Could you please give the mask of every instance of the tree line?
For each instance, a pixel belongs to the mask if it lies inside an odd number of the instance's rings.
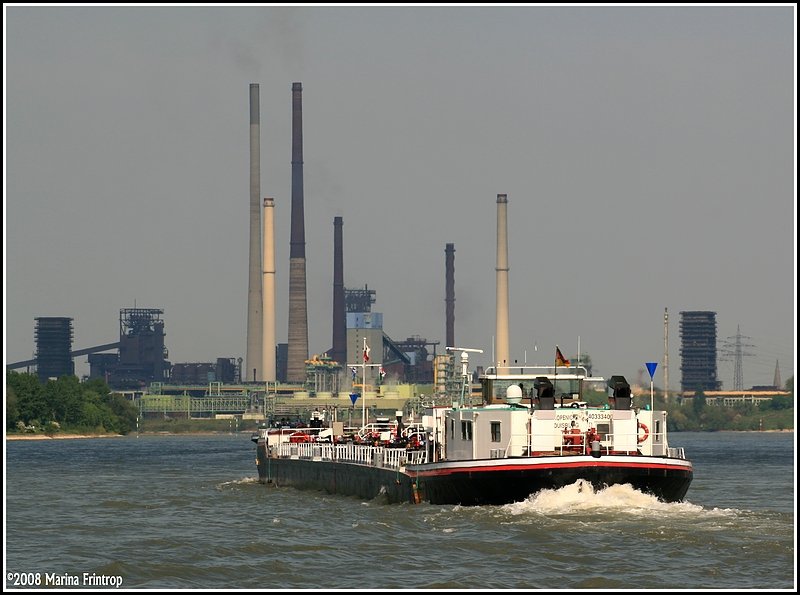
[[[708,403],[702,390],[698,390],[693,398],[672,400],[666,407],[668,413],[667,424],[669,430],[680,431],[748,430],[783,430],[794,429],[794,395],[778,395],[769,400],[764,400],[758,403],[748,402],[737,403],[729,406]]]
[[[49,433],[64,431],[87,433],[109,433],[126,434],[135,429],[138,412],[135,406],[121,395],[113,392],[102,379],[93,379],[82,382],[75,376],[64,376],[41,383],[36,374],[22,373],[7,370],[6,385],[6,429],[13,431],[42,431]]]
[[[707,431],[730,430],[752,431],[761,430],[786,430],[794,428],[794,380],[792,376],[785,384],[785,389],[793,393],[789,395],[780,395],[758,403],[744,402],[731,405],[709,404],[702,390],[698,390],[696,396],[688,398],[671,397],[666,402],[662,391],[657,391],[654,395],[654,409],[667,411],[667,430],[672,431]],[[594,406],[606,404],[608,398],[605,392],[588,390],[584,397],[588,404]],[[633,402],[634,407],[644,407],[650,405],[650,395],[635,396]]]
[[[138,411],[135,406],[121,395],[113,392],[102,379],[92,379],[81,383],[76,376],[63,376],[42,384],[35,374],[7,371],[6,388],[6,429],[12,431],[42,431],[49,433],[64,431],[87,433],[110,433],[127,434],[136,428]],[[667,423],[669,431],[759,430],[794,429],[794,394],[776,397],[758,404],[748,402],[727,406],[709,404],[700,390],[692,399],[671,398],[665,403],[662,393],[655,394],[654,407],[668,411]],[[583,398],[591,405],[601,405],[608,401],[604,392],[588,391]],[[645,397],[634,398],[634,406],[643,407],[649,404],[649,396]],[[786,382],[787,388],[793,389],[794,383],[792,378]]]

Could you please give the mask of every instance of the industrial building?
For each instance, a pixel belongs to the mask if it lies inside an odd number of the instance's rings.
[[[708,311],[681,311],[680,315],[681,359],[681,391],[716,391],[721,389],[721,382],[717,378],[717,335],[716,312]]]
[[[145,387],[154,382],[164,382],[168,380],[171,367],[168,357],[168,351],[165,344],[164,322],[161,318],[163,309],[139,308],[124,308],[120,310],[118,354],[89,353],[90,378],[104,378],[110,387],[132,389]]]
[[[192,385],[206,384],[210,382],[237,383],[241,382],[240,373],[240,365],[235,358],[217,358],[215,363],[198,362],[180,363],[173,363],[169,377],[169,384]]]
[[[72,357],[89,354],[90,377],[104,379],[112,389],[136,393],[149,391],[161,399],[153,411],[167,411],[162,398],[178,390],[185,396],[199,395],[228,400],[231,383],[241,385],[236,398],[251,402],[260,395],[295,395],[347,397],[353,389],[352,366],[362,365],[364,391],[392,383],[394,390],[398,384],[432,384],[435,380],[443,386],[452,387],[452,354],[436,354],[437,343],[416,335],[395,341],[383,331],[383,313],[372,311],[376,292],[368,288],[344,289],[342,217],[334,218],[333,348],[309,358],[305,255],[302,119],[302,83],[291,84],[292,135],[288,342],[274,342],[274,265],[271,252],[274,241],[271,218],[274,199],[264,198],[264,221],[261,217],[259,84],[249,84],[250,137],[249,251],[246,358],[219,358],[214,362],[185,362],[172,364],[168,359],[161,308],[125,308],[120,310],[119,341],[76,351],[71,351],[71,319],[51,319],[70,322],[52,337],[43,330],[37,360],[6,365],[10,369],[36,363],[41,376],[75,372]],[[447,338],[454,341],[454,244],[446,244],[447,302]],[[364,366],[364,345],[370,350],[370,366]],[[197,404],[192,403],[182,410],[191,415]],[[269,368],[274,355],[274,378]]]
[[[40,382],[44,383],[50,378],[57,378],[61,376],[74,374],[74,363],[71,357],[73,335],[72,318],[64,317],[37,317],[35,321],[36,364],[37,372]]]

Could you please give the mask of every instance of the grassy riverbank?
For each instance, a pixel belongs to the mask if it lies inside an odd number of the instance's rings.
[[[246,420],[207,419],[148,419],[139,421],[138,434],[170,434],[251,432],[257,429],[256,421]],[[46,432],[42,430],[20,432],[6,431],[6,440],[34,440],[57,439],[69,439],[103,437],[119,437],[123,434],[98,431],[67,429]],[[138,429],[134,429],[129,435],[136,434]]]
[[[96,438],[100,437],[107,438],[120,437],[123,435],[117,434],[84,434],[62,433],[47,434],[43,433],[6,433],[5,440],[40,440],[63,439],[75,439]]]

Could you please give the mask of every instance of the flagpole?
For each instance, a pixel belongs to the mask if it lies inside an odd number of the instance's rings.
[[[382,363],[368,364],[369,358],[369,353],[370,349],[367,345],[366,337],[363,338],[363,349],[360,363],[355,363],[349,364],[353,377],[353,387],[357,386],[355,383],[357,376],[357,367],[361,365],[362,373],[362,381],[361,386],[362,390],[361,394],[362,402],[362,432],[366,426],[367,415],[366,414],[366,367],[382,367]],[[353,399],[353,395],[357,393],[352,393],[351,396],[354,405],[357,398]]]
[[[365,376],[366,360],[366,335],[363,339],[362,362],[361,364],[362,368],[362,431],[366,425],[366,409],[365,405],[366,397],[366,380]]]
[[[554,377],[553,382],[554,388],[556,387],[558,360],[557,355],[559,351],[559,348],[557,344],[556,346],[556,350],[557,348],[556,354],[554,357]]]

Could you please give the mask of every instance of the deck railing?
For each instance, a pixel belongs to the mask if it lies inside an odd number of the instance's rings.
[[[417,450],[408,450],[404,448],[390,448],[379,446],[369,446],[350,443],[341,444],[319,443],[283,443],[270,446],[270,455],[280,458],[290,458],[317,461],[337,461],[393,469],[400,469],[409,464],[419,464],[427,462],[427,451],[423,449]]]

